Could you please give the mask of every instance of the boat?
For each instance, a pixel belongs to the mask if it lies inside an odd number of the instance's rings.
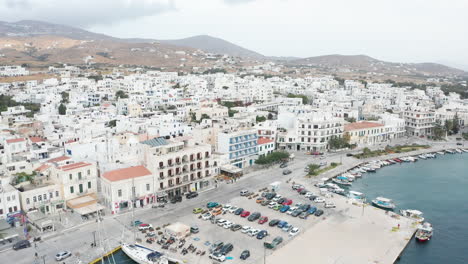
[[[441,151],[440,151],[436,153],[440,155],[445,155],[445,152]]]
[[[387,198],[382,197],[378,197],[373,200],[372,201],[373,204],[378,207],[386,209],[390,209],[391,210],[395,208],[395,205],[392,200]]]
[[[468,152],[468,149],[460,149],[464,152]]]
[[[418,156],[419,158],[424,160],[428,157],[426,155],[422,154]]]
[[[397,158],[392,159],[396,162],[400,163],[403,161]]]
[[[355,200],[361,202],[365,202],[365,195],[363,193],[355,191],[349,191],[348,195],[347,195],[349,199]]]
[[[446,153],[450,154],[454,154],[455,152],[452,150],[445,150]]]
[[[134,261],[139,264],[161,264],[178,263],[170,259],[162,253],[143,246],[135,243],[136,244],[122,244],[122,251],[130,258]]]
[[[332,181],[337,184],[341,185],[350,186],[352,185],[348,180],[344,179],[333,178]]]
[[[422,218],[423,213],[422,212],[417,210],[408,209],[406,210],[400,210],[400,214],[405,217],[409,218],[418,222],[423,222],[424,220],[423,216]]]
[[[419,226],[415,236],[417,240],[417,241],[424,242],[425,242],[431,239],[433,234],[433,228],[431,224],[427,222]]]
[[[462,153],[462,150],[460,149],[456,149],[454,150],[458,153]]]
[[[432,153],[428,153],[427,155],[426,153],[426,157],[429,158],[436,158],[436,155]]]

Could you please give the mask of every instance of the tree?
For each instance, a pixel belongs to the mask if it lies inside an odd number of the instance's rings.
[[[460,129],[459,118],[457,113],[456,113],[453,119],[452,124],[452,130],[453,134],[458,134],[458,133]]]
[[[112,120],[108,122],[107,126],[113,128],[111,127],[115,127],[117,122],[117,120]]]
[[[62,97],[61,103],[69,103],[69,93],[64,91],[64,92],[61,93],[61,97]]]
[[[445,125],[444,123],[445,130],[449,133],[451,133],[453,129],[453,120],[445,120]]]
[[[228,115],[229,117],[233,117],[235,113],[238,113],[238,111],[229,109],[228,111]]]
[[[199,121],[198,122],[198,123],[202,123],[200,122],[204,119],[211,119],[209,115],[205,114],[202,114]]]
[[[66,107],[62,102],[59,106],[58,111],[60,116],[61,115],[66,115],[67,108]]]
[[[317,170],[320,169],[320,165],[316,164],[311,164],[309,165],[308,166],[308,174],[311,175],[315,175]]]
[[[124,91],[120,90],[116,92],[116,96],[117,100],[119,98],[125,99],[123,98],[128,98],[128,96]]]
[[[441,140],[445,137],[446,133],[446,132],[445,128],[438,123],[436,123],[433,130],[433,139],[436,140]]]
[[[348,137],[342,137],[332,136],[329,140],[328,144],[330,149],[340,149],[349,147],[349,141],[346,140],[350,138]]]
[[[350,122],[348,123],[352,123],[356,122],[356,118],[352,117],[345,117],[345,119],[344,117],[345,121]]]
[[[269,113],[267,117],[269,119],[267,120],[272,120],[273,118],[273,114],[271,113]]]
[[[263,116],[256,116],[256,121],[257,123],[266,121],[266,118]]]
[[[289,98],[302,98],[302,103],[304,104],[308,104],[309,100],[307,96],[299,94],[296,95],[296,94],[289,93],[287,96]]]
[[[289,153],[285,152],[273,152],[263,157],[259,157],[255,162],[256,164],[263,165],[269,164],[284,160],[289,158]]]

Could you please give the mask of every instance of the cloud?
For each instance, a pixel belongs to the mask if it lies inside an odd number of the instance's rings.
[[[62,24],[85,27],[102,24],[110,24],[127,20],[133,20],[143,17],[155,15],[176,10],[173,0],[0,0],[0,12],[2,20],[15,21],[27,19],[28,20],[40,20]]]

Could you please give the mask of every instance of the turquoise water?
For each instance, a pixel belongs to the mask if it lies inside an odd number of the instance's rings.
[[[397,207],[395,212],[400,209],[416,209],[422,211],[426,220],[434,225],[434,234],[432,239],[425,243],[417,243],[414,238],[403,253],[399,264],[468,264],[468,153],[454,154],[438,155],[436,159],[420,160],[414,163],[405,163],[392,165],[382,168],[375,173],[364,174],[362,179],[356,180],[350,190],[363,192],[366,196],[368,201],[378,196],[393,199]]]
[[[114,253],[112,257],[107,258],[103,261],[96,263],[99,264],[136,264],[136,262],[135,262],[128,257],[122,250],[120,250],[115,253]]]

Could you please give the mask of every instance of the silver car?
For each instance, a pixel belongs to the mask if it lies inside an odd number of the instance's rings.
[[[62,251],[58,253],[57,253],[55,257],[56,261],[60,261],[65,259],[71,256],[71,252],[67,251]]]

